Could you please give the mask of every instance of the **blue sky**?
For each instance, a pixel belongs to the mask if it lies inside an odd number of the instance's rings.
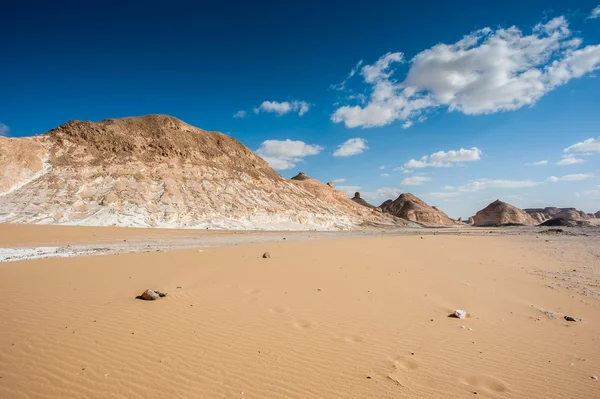
[[[403,2],[262,2],[142,2],[40,2],[3,1],[0,29],[0,133],[14,138],[42,133],[71,119],[93,120],[154,113],[170,114],[198,127],[229,133],[265,158],[287,178],[301,171],[322,181],[337,180],[337,186],[349,193],[359,189],[366,199],[376,204],[401,192],[411,192],[455,217],[471,215],[497,197],[520,207],[574,206],[590,212],[600,210],[600,78],[600,4],[596,1],[507,1],[497,2],[463,1],[460,7],[448,1],[410,4]]]

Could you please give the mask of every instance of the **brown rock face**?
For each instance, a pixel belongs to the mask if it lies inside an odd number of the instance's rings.
[[[600,218],[600,211],[596,212],[594,215],[597,217],[595,218]]]
[[[39,136],[14,139],[0,138],[0,222],[155,227],[179,227],[239,229],[342,229],[355,228],[373,220],[371,214],[343,196],[350,206],[341,207],[281,177],[265,161],[235,139],[218,132],[210,132],[189,125],[173,117],[162,115],[105,120],[98,122],[72,121]],[[328,191],[337,190],[322,184]],[[308,179],[303,173],[297,179]],[[389,216],[386,221],[395,223]]]
[[[409,193],[403,193],[395,200],[390,203],[386,201],[381,207],[383,211],[404,219],[421,224],[429,226],[454,226],[459,224],[457,222],[449,218],[446,214],[435,207],[430,206],[420,199]]]
[[[474,216],[474,226],[491,226],[514,225],[534,225],[538,223],[526,212],[509,204],[496,200],[480,211]]]
[[[356,203],[369,208],[376,208],[363,199],[361,197],[359,192],[356,192],[353,198],[350,199]]]

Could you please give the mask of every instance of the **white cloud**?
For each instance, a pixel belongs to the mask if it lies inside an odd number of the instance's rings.
[[[373,205],[378,206],[386,200],[391,199],[395,199],[401,194],[401,190],[394,188],[384,187],[371,192],[369,191],[365,192],[361,192],[361,197]]]
[[[564,149],[563,152],[568,153],[583,153],[600,152],[600,137],[593,139],[595,138],[590,138],[572,145]]]
[[[403,179],[401,183],[402,185],[417,186],[421,185],[426,182],[431,180],[431,178],[426,176],[414,176]]]
[[[556,165],[563,166],[573,165],[576,164],[580,164],[585,162],[583,159],[577,158],[570,156],[566,156],[568,157],[565,157],[556,163]]]
[[[461,149],[457,151],[451,150],[447,152],[441,151],[432,154],[428,156],[427,155],[423,156],[418,160],[411,159],[402,166],[405,168],[410,169],[414,168],[437,167],[450,167],[453,163],[479,161],[481,158],[482,151],[476,147],[471,148],[473,149]]]
[[[514,26],[506,29],[485,28],[472,32],[454,44],[439,44],[423,51],[410,60],[410,68],[405,80],[399,82],[394,79],[394,65],[404,61],[403,53],[387,53],[372,65],[365,65],[360,72],[371,90],[370,101],[364,106],[341,106],[331,115],[332,122],[345,124],[347,128],[360,127],[366,128],[386,125],[398,120],[405,122],[403,127],[408,127],[416,121],[422,122],[433,109],[440,107],[470,115],[485,114],[514,110],[536,103],[543,95],[574,78],[580,77],[600,68],[600,44],[581,47],[582,39],[573,37],[565,17],[557,17],[544,24],[540,23],[527,35]]]
[[[600,5],[599,5],[593,9],[590,14],[586,19],[596,19],[600,18]]]
[[[342,91],[340,90],[345,90],[345,86],[348,80],[354,76],[362,64],[364,60],[360,60],[351,70],[347,77],[341,83],[332,85],[331,84],[330,89],[335,90]]]
[[[248,116],[247,112],[243,110],[238,110],[233,116],[233,118],[244,118]]]
[[[591,173],[585,173],[581,174],[574,174],[566,175],[561,177],[551,176],[546,180],[552,182],[563,181],[578,181],[587,179],[595,177],[595,175]]]
[[[403,167],[397,167],[392,170],[394,171],[400,171],[405,174],[409,174],[414,172],[413,171],[405,168]]]
[[[454,186],[447,185],[443,187],[445,188],[443,189],[448,190],[454,190],[457,188]]]
[[[389,177],[390,175],[386,173],[384,173],[379,175],[382,177]]]
[[[426,194],[422,195],[425,197],[436,198],[450,198],[455,197],[461,194],[462,193],[456,192],[434,192]]]
[[[308,112],[311,106],[312,105],[304,101],[297,101],[296,100],[289,102],[265,101],[258,107],[253,109],[256,114],[262,112],[275,113],[280,116],[286,114],[290,112],[297,112],[299,116],[301,116]]]
[[[293,141],[289,139],[284,140],[267,140],[262,143],[256,153],[269,163],[271,167],[277,170],[283,170],[295,167],[297,163],[302,161],[304,157],[316,155],[323,150],[323,147],[316,145],[310,145],[300,141]]]
[[[341,183],[346,182],[346,179],[344,178],[340,178],[332,180],[334,183]]]
[[[457,190],[461,192],[471,192],[480,191],[492,188],[506,188],[513,189],[520,188],[533,187],[542,183],[530,180],[501,180],[483,179],[479,179],[458,187]]]
[[[341,156],[343,157],[356,155],[360,154],[370,147],[367,146],[367,140],[360,138],[352,138],[340,145],[338,147],[333,153],[334,156]]]
[[[346,186],[342,185],[340,186],[336,186],[335,188],[340,191],[344,192],[347,196],[352,197],[354,196],[355,192],[361,191],[360,190],[361,186],[351,186],[353,185]]]
[[[380,170],[384,170],[386,167],[387,166],[383,165],[379,167]]]
[[[0,136],[7,136],[10,130],[8,126],[2,123],[0,123]]]
[[[543,160],[541,161],[530,163],[526,163],[525,166],[539,166],[548,164],[548,162],[547,160]]]

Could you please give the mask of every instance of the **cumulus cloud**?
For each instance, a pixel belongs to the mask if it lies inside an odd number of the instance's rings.
[[[546,160],[541,160],[541,161],[530,163],[526,163],[525,166],[539,166],[548,164],[548,161]]]
[[[587,153],[600,152],[600,137],[593,139],[595,138],[590,138],[572,145],[564,149],[563,152],[568,153]]]
[[[248,116],[247,112],[243,110],[238,110],[233,116],[233,118],[244,118]]]
[[[267,140],[262,143],[256,153],[262,158],[269,163],[272,168],[278,170],[283,170],[295,167],[297,163],[302,161],[304,157],[315,155],[319,154],[324,148],[318,145],[313,145],[307,144],[302,141],[293,141],[289,139],[284,140]]]
[[[536,186],[542,183],[530,180],[505,180],[483,179],[479,179],[458,187],[457,186],[457,191],[462,192],[473,192],[480,191],[493,188],[503,188],[512,189],[532,187]]]
[[[340,145],[338,147],[333,153],[333,156],[341,156],[343,157],[357,155],[362,153],[369,148],[367,145],[367,140],[360,138],[352,138]]]
[[[286,114],[290,112],[297,112],[299,116],[301,116],[308,112],[311,106],[312,105],[304,101],[297,101],[295,100],[290,102],[264,101],[262,103],[259,107],[253,109],[256,114],[263,112],[271,113],[275,113],[279,116]]]
[[[419,160],[411,159],[402,166],[407,169],[431,167],[449,167],[453,165],[453,163],[468,162],[477,161],[481,159],[482,151],[476,147],[471,148],[473,149],[461,149],[457,151],[451,150],[447,152],[441,151],[429,155],[422,156]]]
[[[366,128],[387,125],[397,120],[404,121],[403,127],[409,127],[414,123],[424,121],[428,113],[439,107],[469,115],[487,114],[504,111],[510,111],[534,104],[545,94],[570,80],[592,72],[600,67],[600,44],[581,47],[582,39],[573,36],[566,19],[561,16],[535,26],[528,35],[516,27],[492,29],[486,28],[472,32],[454,44],[438,44],[419,53],[409,61],[409,70],[405,80],[399,81],[394,79],[395,65],[406,62],[403,53],[386,53],[373,64],[363,66],[361,72],[364,82],[369,85],[371,92],[369,102],[363,106],[341,106],[331,115],[332,122],[345,124],[348,128],[361,127]]]
[[[422,185],[422,184],[431,180],[431,178],[427,176],[412,176],[402,180],[401,184],[404,185],[413,186],[417,186]]]
[[[581,174],[574,174],[566,175],[561,177],[551,176],[546,180],[552,182],[565,181],[578,181],[593,178],[595,177],[595,175],[591,173],[585,173]]]
[[[566,166],[570,165],[579,164],[586,162],[583,159],[577,158],[571,156],[567,156],[562,159],[556,163],[556,165],[561,166]]]
[[[600,5],[599,5],[593,9],[590,14],[586,19],[596,19],[600,18]]]

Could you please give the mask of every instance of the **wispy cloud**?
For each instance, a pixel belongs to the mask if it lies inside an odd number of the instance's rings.
[[[589,153],[600,152],[600,137],[596,138],[590,138],[572,145],[564,149],[563,152],[568,153]]]
[[[334,183],[341,183],[346,182],[346,179],[344,178],[340,178],[332,180]]]
[[[525,166],[540,166],[548,164],[548,161],[546,160],[541,160],[541,161],[530,163],[526,163]]]
[[[286,114],[290,112],[297,112],[300,117],[310,110],[311,104],[305,101],[278,102],[276,101],[263,101],[259,107],[253,109],[256,114],[263,112],[270,113],[275,113],[279,116]]]
[[[593,9],[590,14],[586,19],[596,19],[600,18],[600,5],[599,5]]]
[[[431,167],[449,167],[456,163],[477,161],[481,159],[482,151],[475,146],[471,149],[450,150],[446,152],[442,151],[437,152],[430,155],[424,155],[419,160],[411,159],[402,166],[407,169]]]
[[[8,126],[2,123],[0,123],[0,136],[6,136],[8,135],[10,130]]]
[[[293,141],[288,139],[286,140],[267,140],[262,143],[256,153],[266,161],[267,161],[272,168],[278,170],[285,170],[295,167],[297,163],[301,162],[305,157],[319,154],[324,148],[318,145],[311,145],[301,141]]]
[[[492,29],[488,27],[470,33],[454,44],[438,44],[421,52],[407,62],[403,53],[386,53],[373,64],[363,65],[361,75],[371,92],[369,102],[365,105],[345,105],[337,108],[331,116],[333,123],[344,123],[347,128],[361,127],[366,128],[387,125],[395,121],[402,121],[405,127],[424,121],[429,113],[439,107],[469,115],[488,114],[505,111],[510,111],[534,104],[547,93],[575,78],[591,73],[600,67],[600,45],[590,45],[582,47],[582,39],[573,36],[566,19],[561,16],[535,26],[528,35],[516,27]],[[402,82],[394,78],[395,66],[406,62],[410,64],[408,74]]]
[[[341,83],[332,85],[331,84],[330,89],[335,90],[342,91],[340,90],[345,90],[347,81],[355,75],[363,63],[363,59],[357,62],[357,64],[351,70],[348,75]]]
[[[233,118],[244,118],[248,116],[247,112],[243,110],[238,110],[233,116]]]
[[[543,183],[530,180],[507,180],[485,179],[479,179],[455,188],[460,192],[473,192],[496,188],[507,189],[515,189],[519,188],[534,187]]]
[[[595,175],[591,173],[584,173],[580,174],[573,174],[565,175],[561,177],[551,176],[546,180],[552,182],[563,181],[578,181],[593,178],[595,177]]]
[[[556,162],[556,165],[561,166],[567,166],[577,164],[581,164],[585,162],[585,160],[571,156],[567,156],[560,160],[561,161]]]
[[[369,148],[367,145],[367,140],[360,138],[352,138],[343,143],[333,152],[333,156],[340,157],[345,157],[350,156],[357,155],[362,153]]]
[[[414,176],[408,177],[402,180],[401,184],[403,185],[412,186],[417,186],[422,185],[422,184],[431,180],[431,178],[427,176],[423,176],[417,175],[418,176]]]

